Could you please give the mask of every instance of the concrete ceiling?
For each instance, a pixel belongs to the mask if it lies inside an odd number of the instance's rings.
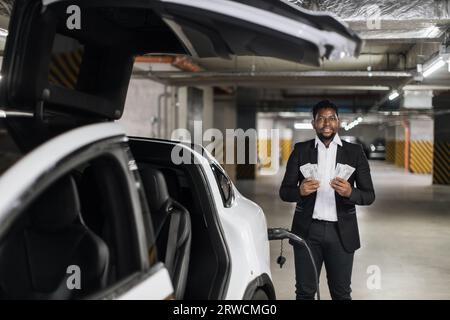
[[[424,64],[438,54],[443,45],[448,46],[448,30],[450,26],[450,1],[435,1],[431,0],[415,1],[398,1],[380,0],[376,1],[354,0],[333,1],[329,0],[291,1],[312,11],[327,11],[344,21],[365,40],[360,56],[356,58],[348,58],[337,61],[324,61],[321,67],[316,68],[271,58],[239,57],[231,60],[215,59],[196,59],[195,62],[208,72],[203,77],[198,74],[193,74],[183,79],[174,75],[153,75],[165,79],[170,79],[181,84],[191,77],[193,83],[230,85],[246,87],[273,89],[277,88],[284,94],[296,87],[297,93],[288,99],[282,95],[276,106],[291,106],[296,98],[299,105],[313,97],[336,99],[341,101],[352,95],[365,96],[364,105],[376,104],[393,90],[406,86],[410,90],[434,90],[436,94],[450,90],[450,73],[445,66],[425,79],[418,79],[417,74],[417,64]],[[374,5],[378,20],[376,29],[367,22],[373,17]],[[399,103],[386,101],[384,107],[388,109],[399,107]],[[312,76],[313,72],[322,73],[318,76]],[[234,75],[227,78],[226,73]]]

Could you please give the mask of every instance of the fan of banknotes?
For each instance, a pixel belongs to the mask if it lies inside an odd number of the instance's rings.
[[[302,174],[305,178],[311,177],[315,180],[319,180],[318,168],[317,164],[314,164],[308,163],[301,166],[300,165],[300,170]],[[355,169],[355,168],[352,167],[346,164],[337,163],[335,170],[335,177],[339,177],[344,179],[346,180],[351,176]]]
[[[307,178],[311,177],[312,178],[315,180],[319,180],[318,169],[318,168],[317,164],[314,164],[308,163],[301,166],[300,165],[300,170],[304,177]]]
[[[346,164],[337,163],[335,171],[335,176],[338,177],[348,180],[350,176],[351,176],[355,169],[355,168],[352,167]]]

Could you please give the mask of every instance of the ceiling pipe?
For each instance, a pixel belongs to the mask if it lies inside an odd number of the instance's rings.
[[[158,63],[169,64],[183,71],[190,72],[199,72],[203,70],[199,65],[192,61],[189,57],[185,56],[174,56],[170,55],[156,56],[149,55],[151,56],[138,56],[135,58],[135,62],[142,63]]]

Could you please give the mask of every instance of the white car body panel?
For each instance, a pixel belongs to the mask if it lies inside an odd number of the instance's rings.
[[[267,224],[263,211],[257,204],[242,196],[234,185],[235,199],[231,207],[229,208],[224,207],[221,195],[213,172],[208,161],[199,153],[194,151],[194,155],[201,164],[209,182],[209,186],[213,194],[220,221],[223,229],[225,238],[231,258],[231,269],[228,287],[225,299],[242,299],[247,288],[251,281],[265,273],[271,278],[270,263],[270,254],[269,243],[267,233]],[[210,159],[213,156],[208,155]],[[204,152],[208,153],[205,149]]]
[[[160,268],[157,272],[153,274],[125,293],[117,298],[119,300],[163,300],[169,298],[173,293],[173,288],[171,284],[171,280],[168,272],[166,268]]]
[[[236,196],[235,202],[231,208],[221,208],[219,215],[231,255],[232,267],[231,276],[227,293],[226,299],[241,299],[250,282],[262,274],[267,274],[271,279],[270,264],[270,255],[266,220],[262,209],[257,205],[240,194],[233,185]]]

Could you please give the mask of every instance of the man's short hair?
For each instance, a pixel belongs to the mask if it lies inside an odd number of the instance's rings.
[[[328,100],[323,100],[314,105],[314,106],[312,110],[313,115],[313,119],[315,119],[317,114],[320,109],[329,108],[333,109],[336,113],[337,117],[338,115],[338,109],[336,105],[330,101]]]

